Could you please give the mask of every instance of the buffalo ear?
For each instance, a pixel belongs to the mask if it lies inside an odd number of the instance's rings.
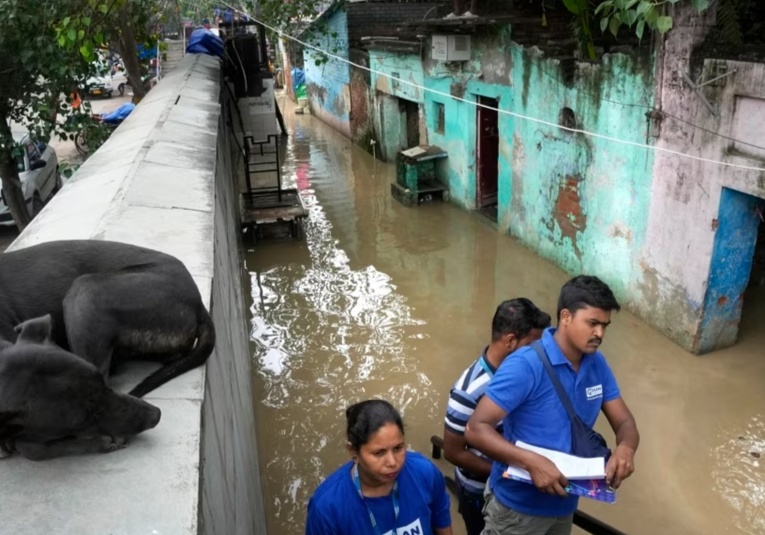
[[[31,319],[24,322],[15,327],[16,332],[19,333],[16,343],[47,344],[51,342],[52,328],[52,318],[50,314]]]

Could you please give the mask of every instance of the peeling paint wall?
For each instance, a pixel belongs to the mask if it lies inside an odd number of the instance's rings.
[[[605,280],[622,301],[630,299],[639,268],[637,252],[642,248],[650,199],[653,153],[641,147],[621,144],[527,120],[516,119],[508,141],[511,146],[511,169],[508,173],[509,181],[500,180],[499,225],[570,273],[593,273]],[[598,64],[581,63],[576,66],[573,85],[563,83],[558,62],[537,57],[532,51],[515,49],[512,82],[515,89],[516,113],[555,124],[563,122],[575,128],[635,143],[646,143],[649,128],[644,112],[653,105],[652,63],[648,59],[620,54],[604,56]]]
[[[296,97],[292,85],[292,61],[288,50],[283,39],[281,37],[278,41],[279,48],[283,61],[284,90],[284,91],[293,102],[296,102]]]
[[[351,137],[350,113],[351,107],[350,70],[348,62],[330,57],[322,58],[318,53],[306,48],[304,52],[304,59],[306,82],[306,89],[312,113],[325,122],[346,136]],[[309,43],[338,57],[348,59],[349,55],[347,17],[345,8],[340,8],[324,20],[326,31],[307,37]]]
[[[605,55],[598,63],[576,62],[571,80],[571,67],[512,42],[510,27],[494,35],[472,35],[473,56],[470,62],[442,63],[418,56],[371,50],[371,68],[424,86],[429,92],[373,75],[375,119],[381,132],[396,130],[390,99],[409,98],[420,103],[429,143],[443,147],[450,157],[439,164],[450,189],[452,201],[468,209],[476,209],[476,101],[479,95],[499,100],[498,226],[570,273],[589,273],[602,277],[626,306],[689,351],[704,353],[735,342],[751,257],[755,210],[733,219],[735,212],[765,197],[765,172],[713,165],[640,146],[647,145],[714,160],[765,168],[765,73],[765,65],[692,56],[715,22],[714,8],[700,15],[688,8],[673,10],[675,26],[652,57],[621,54]],[[714,115],[681,77],[686,72],[694,80],[708,80],[732,70],[736,72],[701,90],[717,111]],[[621,140],[626,143],[560,130],[558,123]],[[748,196],[722,195],[724,187]],[[732,249],[727,244],[743,240],[748,243]],[[744,218],[751,232],[741,235]],[[737,224],[721,224],[721,214]]]
[[[399,107],[400,99],[419,104],[420,125],[424,124],[422,108],[424,93],[420,88],[424,86],[423,64],[419,56],[411,54],[399,54],[388,51],[372,50],[369,55],[371,74],[371,86],[374,93],[375,126],[377,154],[383,161],[393,162],[402,145],[402,139],[406,137],[406,118],[402,114]],[[427,131],[424,137],[421,127],[420,139],[424,141],[427,137]]]
[[[376,138],[374,122],[371,118],[370,110],[373,106],[370,76],[369,71],[352,65],[350,69],[350,97],[351,101],[350,122],[351,135],[354,142],[371,153],[372,147],[370,141]],[[369,57],[366,51],[350,49],[350,57],[354,64],[364,67],[369,67]]]
[[[643,316],[687,349],[702,353],[734,343],[741,308],[710,306],[712,295],[720,291],[710,279],[710,274],[723,268],[722,259],[713,257],[714,244],[720,232],[729,232],[720,223],[720,214],[727,209],[723,188],[729,188],[759,198],[765,198],[765,174],[686,159],[671,154],[657,153],[654,163],[655,186],[652,190],[645,248],[641,251],[642,280],[636,290],[643,298],[635,304]],[[765,153],[749,146],[735,143],[715,133],[762,146],[765,134],[765,64],[696,58],[701,72],[692,72],[692,53],[714,23],[714,13],[711,9],[704,18],[689,11],[676,10],[674,27],[666,39],[663,65],[659,72],[658,103],[667,114],[681,118],[684,123],[665,116],[658,128],[658,146],[705,158],[756,167],[765,167]],[[720,73],[737,71],[717,83],[706,85],[701,92],[719,111],[715,117],[681,77],[681,72],[689,73],[692,79],[710,80]],[[739,269],[748,269],[752,256],[742,249],[734,256],[725,260],[739,264]],[[720,338],[712,332],[721,321],[734,325],[733,331]],[[730,302],[736,302],[738,294],[725,295]]]
[[[642,247],[651,189],[652,153],[643,149],[603,141],[499,113],[500,140],[498,170],[499,226],[568,271],[597,273],[611,284],[618,295],[625,299],[639,268],[636,252]],[[480,96],[499,99],[499,110],[534,117],[557,125],[563,107],[573,111],[576,127],[635,142],[644,142],[648,136],[645,110],[653,104],[652,61],[624,55],[606,56],[600,64],[579,64],[573,86],[564,84],[558,61],[546,59],[511,42],[507,32],[488,38],[473,36],[473,60],[460,65],[425,60],[422,85],[434,91],[421,95],[429,142],[445,149],[449,155],[446,171],[453,201],[469,209],[476,208],[476,98]],[[416,73],[416,56],[397,56],[386,52],[370,53],[372,67],[387,73]],[[389,82],[378,76],[376,87],[380,92],[395,95],[412,94],[413,88],[391,90]],[[444,129],[437,129],[438,105],[444,105]]]

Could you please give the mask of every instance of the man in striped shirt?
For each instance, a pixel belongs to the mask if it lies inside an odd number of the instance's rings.
[[[492,321],[492,343],[484,349],[483,354],[464,371],[451,390],[445,419],[444,442],[444,457],[456,466],[455,475],[459,493],[459,511],[465,522],[468,535],[479,535],[485,526],[482,511],[484,502],[483,495],[485,485],[491,471],[492,461],[478,451],[470,447],[464,438],[465,426],[483,395],[490,380],[504,359],[514,351],[539,339],[544,329],[551,325],[551,317],[538,308],[528,299],[518,298],[502,302],[497,308]],[[501,433],[501,422],[498,427]]]

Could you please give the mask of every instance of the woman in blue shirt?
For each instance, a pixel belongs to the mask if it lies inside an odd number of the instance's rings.
[[[382,400],[368,400],[353,405],[346,410],[348,447],[353,459],[335,471],[317,488],[309,502],[305,535],[452,535],[449,500],[443,476],[438,468],[421,454],[406,450],[403,423],[400,415],[390,403]]]

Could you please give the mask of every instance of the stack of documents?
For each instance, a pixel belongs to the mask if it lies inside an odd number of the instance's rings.
[[[604,457],[590,458],[578,457],[565,453],[535,446],[519,441],[515,445],[520,448],[542,455],[552,461],[569,482],[569,486],[565,488],[568,493],[589,498],[608,503],[615,503],[616,497],[615,492],[605,483],[605,461]],[[533,483],[530,475],[526,470],[510,465],[505,472],[504,477],[528,483]]]

